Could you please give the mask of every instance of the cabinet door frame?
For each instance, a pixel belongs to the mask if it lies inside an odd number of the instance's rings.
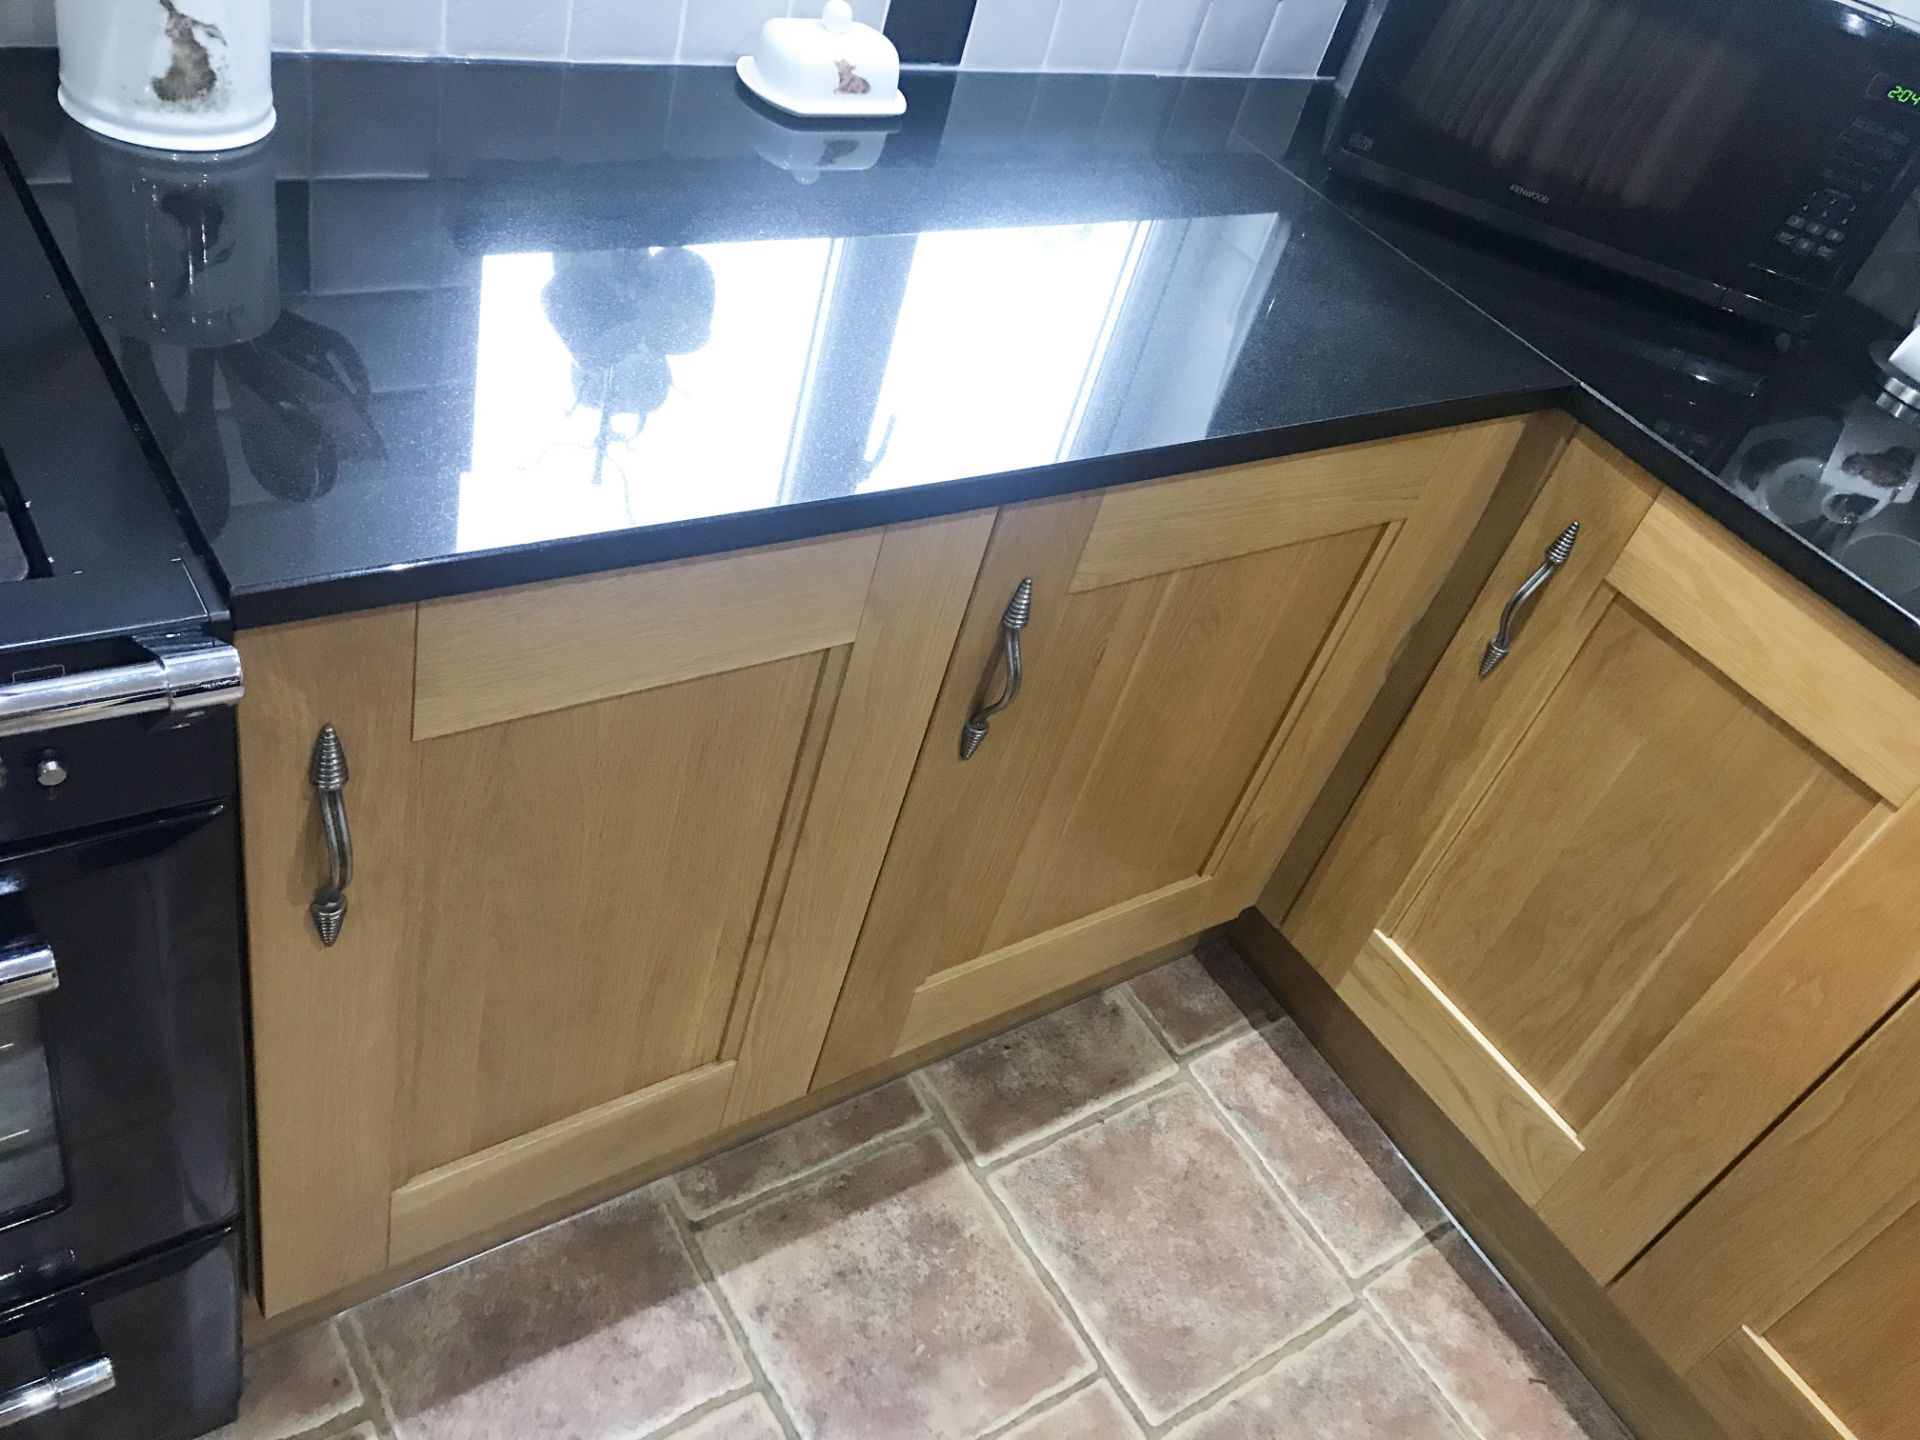
[[[1284,923],[1284,932],[1590,1272],[1607,1284],[1920,978],[1920,956],[1826,955],[1835,930],[1858,934],[1859,879],[1920,787],[1920,674],[1596,438],[1582,434],[1568,452],[1343,830]],[[1604,616],[1623,600],[1874,795],[1878,801],[1586,1124],[1575,1130],[1394,937],[1428,881]],[[1477,665],[1502,605],[1571,518],[1583,525],[1573,556],[1528,617],[1513,655],[1486,681]],[[1795,1003],[1810,983],[1820,990],[1817,1006]]]
[[[1537,484],[1537,446],[1520,447],[1528,426],[1554,423],[1551,417],[1515,417],[1420,435],[1122,487],[1079,502],[1098,505],[1072,573],[1071,591],[1092,589],[1365,529],[1382,531],[1218,841],[1197,874],[933,974],[917,975],[883,955],[850,953],[848,975],[813,1085],[816,1089],[936,1048],[950,1039],[1088,982],[1135,956],[1228,920],[1254,899],[1379,691],[1408,633],[1433,599],[1502,484]],[[945,716],[957,687],[970,693],[976,682],[968,657],[983,637],[963,635],[938,715]],[[953,738],[941,731],[926,741],[944,759]],[[1017,506],[1000,523],[1021,523]]]
[[[1685,1375],[1737,1440],[1854,1440],[1854,1432],[1773,1342],[1774,1328],[1858,1259],[1868,1273],[1910,1273],[1920,1208],[1920,1148],[1911,1143],[1920,1108],[1915,1062],[1920,1055],[1920,997],[1910,997],[1620,1278],[1610,1291],[1624,1312],[1675,1369]],[[1898,893],[1912,883],[1916,818],[1909,809],[1901,853],[1885,857],[1902,870],[1874,866],[1881,886]],[[1901,949],[1920,949],[1920,925],[1909,906],[1880,914],[1886,933]],[[1834,1309],[1853,1314],[1858,1296],[1842,1286],[1845,1298],[1827,1297],[1820,1330],[1830,1329]],[[1891,1232],[1898,1271],[1888,1272],[1867,1250]],[[1871,1373],[1878,1351],[1865,1349],[1858,1367]]]
[[[992,512],[973,512],[867,532],[243,633],[251,694],[240,715],[252,986],[263,1310],[275,1315],[487,1234],[805,1094],[841,977],[832,957],[865,908],[991,525]],[[725,1034],[711,1061],[416,1174],[407,1141],[417,978],[409,868],[395,861],[421,823],[416,741],[815,652],[822,665]],[[306,911],[324,862],[306,757],[322,722],[340,729],[353,778],[347,793],[359,862],[339,943],[322,947]]]

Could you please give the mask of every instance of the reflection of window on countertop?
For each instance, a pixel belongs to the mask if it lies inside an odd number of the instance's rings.
[[[868,452],[879,457],[864,488],[884,489],[1050,463],[1065,456],[1148,226],[1136,221],[1086,225],[929,233],[919,238],[874,416]]]
[[[928,234],[920,238],[873,420],[868,452],[879,457],[865,488],[882,489],[1042,465],[1081,456],[1194,439],[1206,434],[1223,385],[1271,279],[1286,233],[1275,215],[1266,214]]]
[[[705,342],[685,353],[657,353],[648,343],[649,314],[636,312],[633,335],[617,363],[597,354],[578,358],[558,331],[543,297],[559,268],[604,268],[612,286],[626,270],[664,252],[648,250],[490,255],[483,259],[471,460],[460,481],[457,544],[463,552],[754,508],[777,500],[835,245],[824,238],[691,246],[711,276],[711,322]],[[673,352],[684,347],[662,339],[660,349]]]

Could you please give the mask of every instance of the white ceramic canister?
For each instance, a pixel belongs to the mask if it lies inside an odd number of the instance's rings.
[[[79,123],[117,140],[151,148],[181,151],[223,150],[251,144],[267,135],[274,125],[270,70],[269,0],[56,0],[60,62],[59,104]]]

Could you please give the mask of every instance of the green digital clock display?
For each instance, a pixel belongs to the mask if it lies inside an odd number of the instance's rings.
[[[1886,99],[1906,107],[1920,108],[1920,90],[1907,85],[1895,83],[1890,85],[1886,92]]]

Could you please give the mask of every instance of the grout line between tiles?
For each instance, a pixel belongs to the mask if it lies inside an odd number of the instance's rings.
[[[754,1383],[749,1388],[762,1394],[787,1440],[801,1440],[797,1424],[791,1417],[787,1401],[766,1371],[746,1329],[699,1242],[699,1236],[679,1207],[677,1194],[669,1187],[662,1187],[661,1204],[689,1256],[690,1260],[742,1356]]]
[[[671,1440],[675,1437],[684,1435],[715,1414],[739,1402],[757,1395],[767,1400],[777,1420],[784,1418],[780,1408],[771,1401],[766,1392],[755,1385],[749,1384],[710,1398],[670,1421],[659,1429],[636,1433],[628,1440]]]
[[[1076,1307],[1071,1303],[1048,1267],[1033,1249],[1021,1227],[964,1146],[937,1096],[929,1093],[924,1097],[929,1102],[936,1125],[954,1146],[964,1170],[995,1215],[1023,1262],[1028,1266],[1083,1347],[1095,1369],[1091,1381],[1106,1378],[1124,1408],[1146,1435],[1153,1433],[1126,1386],[1119,1381],[1101,1347],[1095,1343]],[[1009,1420],[1005,1428],[1011,1428],[1038,1412],[1039,1406],[1035,1404]],[[1062,1400],[1067,1392],[1060,1392],[1049,1400]]]
[[[370,1425],[376,1434],[386,1440],[392,1433],[380,1411],[370,1373],[371,1367],[355,1350],[342,1316],[316,1322],[311,1328],[315,1330],[332,1327],[347,1361],[348,1370],[360,1397],[358,1401],[299,1428],[279,1434],[272,1440],[328,1440],[350,1434],[357,1425]],[[291,1334],[269,1343],[277,1343],[291,1338]]]
[[[787,1194],[803,1185],[843,1171],[871,1153],[897,1141],[915,1137],[932,1126],[931,1108],[928,1114],[901,1127],[870,1138],[814,1166],[778,1180],[757,1191],[694,1217],[676,1185],[679,1172],[663,1178],[669,1181],[676,1212],[695,1235],[713,1225],[729,1220],[770,1200]],[[923,1105],[927,1104],[927,1096],[920,1095]]]
[[[999,1440],[1018,1428],[1067,1404],[1080,1395],[1104,1382],[1117,1392],[1119,1388],[1099,1365],[1099,1357],[1095,1354],[1096,1369],[1090,1374],[1066,1389],[1058,1391],[1027,1407],[1017,1414],[978,1436],[974,1440]]]
[[[1474,1424],[1437,1375],[1421,1360],[1386,1310],[1363,1291],[1360,1304],[1374,1319],[1379,1329],[1412,1367],[1413,1371],[1459,1427],[1463,1435],[1476,1440],[1504,1440],[1499,1436],[1489,1436]]]
[[[1356,1291],[1433,1239],[1435,1233],[1454,1226],[1453,1218],[1397,1146],[1381,1132],[1390,1151],[1433,1199],[1442,1219],[1391,1250],[1385,1258],[1351,1272],[1309,1210],[1295,1197],[1284,1179],[1255,1144],[1249,1129],[1227,1105],[1216,1096],[1203,1078],[1189,1069],[1194,1085],[1206,1097],[1273,1191],[1285,1199],[1332,1259],[1338,1270]],[[1267,1021],[1251,1034],[1263,1037],[1276,1021]],[[1323,1115],[1325,1110],[1309,1092],[1308,1098]],[[1204,1058],[1199,1051],[1193,1058]]]
[[[1257,1180],[1270,1193],[1323,1257],[1348,1292],[1358,1294],[1355,1282],[1306,1214],[1270,1173],[1258,1154],[1207,1088],[1183,1061],[1180,1068],[1207,1110],[1221,1125],[1228,1137],[1251,1167]]]
[[[1111,987],[1122,995],[1123,1000],[1146,1025],[1149,1031],[1177,1065],[1180,1057],[1176,1046],[1145,1004],[1133,993],[1132,979]],[[1187,956],[1180,956],[1165,963],[1172,964]],[[1149,970],[1144,974],[1151,974],[1155,971]]]
[[[1347,1298],[1302,1331],[1290,1336],[1252,1360],[1157,1425],[1148,1421],[1125,1385],[1119,1381],[1107,1353],[1085,1325],[1077,1309],[1056,1283],[1048,1287],[1089,1345],[1103,1371],[1112,1376],[1117,1395],[1148,1437],[1162,1436],[1193,1419],[1248,1380],[1318,1340],[1345,1316],[1354,1312],[1359,1299],[1337,1264],[1333,1269]],[[1054,1279],[1014,1214],[990,1183],[981,1184],[992,1203],[1006,1215],[1010,1228],[1050,1282]],[[1129,1110],[1181,1088],[1198,1089],[1190,1076],[1178,1076],[1149,1095],[1136,1097]],[[979,1179],[987,1183],[990,1177],[981,1172]],[[1283,1204],[1283,1210],[1291,1216],[1291,1208]]]
[[[374,1362],[356,1313],[351,1310],[338,1317],[338,1326],[351,1361],[367,1394],[366,1408],[374,1414],[376,1432],[388,1435],[399,1435],[398,1421],[380,1367]]]
[[[931,1081],[924,1081],[921,1088],[923,1100],[944,1115],[970,1167],[982,1172],[995,1171],[1036,1152],[1067,1136],[1076,1134],[1102,1121],[1113,1113],[1139,1100],[1153,1096],[1175,1084],[1180,1077],[1177,1062],[1169,1073],[1122,1090],[1115,1090],[1096,1104],[1054,1128],[1041,1131],[1020,1140],[1013,1147],[987,1157],[977,1155],[965,1140],[958,1125],[939,1099],[937,1089]]]
[[[948,1131],[985,1196],[1001,1216],[1024,1255],[1032,1261],[1046,1285],[1046,1290],[1087,1346],[1101,1374],[1109,1380],[1118,1399],[1145,1436],[1163,1436],[1195,1419],[1231,1391],[1318,1340],[1346,1315],[1354,1313],[1360,1300],[1339,1264],[1334,1262],[1334,1275],[1341,1281],[1348,1298],[1307,1328],[1249,1362],[1194,1401],[1178,1410],[1157,1426],[1150,1422],[1112,1366],[1112,1362],[1048,1267],[1021,1226],[1018,1218],[990,1182],[993,1175],[1013,1162],[1087,1129],[1120,1111],[1142,1106],[1178,1089],[1201,1089],[1190,1075],[1178,1073],[1148,1091],[1134,1093],[1124,1101],[1046,1137],[1046,1142],[988,1166],[976,1164],[953,1132]],[[949,1125],[952,1121],[936,1096],[929,1096],[937,1114]],[[1282,1205],[1290,1216],[1292,1208]]]
[[[1283,1362],[1305,1351],[1362,1312],[1358,1297],[1350,1297],[1347,1301],[1309,1327],[1266,1354],[1254,1360],[1209,1392],[1180,1410],[1156,1430],[1148,1431],[1151,1436],[1169,1435],[1207,1414],[1229,1399],[1250,1387]]]

